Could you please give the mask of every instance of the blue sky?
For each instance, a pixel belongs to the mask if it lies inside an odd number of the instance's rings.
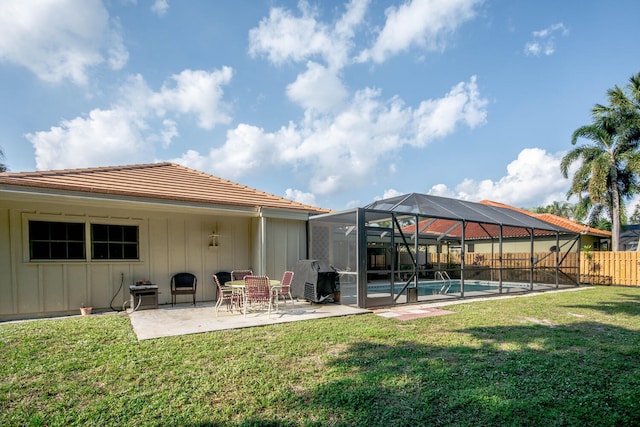
[[[414,191],[473,200],[489,199],[521,207],[544,205],[564,198],[569,184],[559,173],[559,160],[569,149],[572,130],[589,123],[591,106],[606,101],[606,91],[615,85],[624,86],[632,75],[640,71],[640,3],[636,1],[391,0],[301,1],[50,0],[46,1],[5,0],[0,3],[0,144],[11,172],[171,161],[301,202],[336,209],[365,205],[376,199]]]

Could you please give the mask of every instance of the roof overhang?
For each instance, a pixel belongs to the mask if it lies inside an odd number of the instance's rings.
[[[116,208],[145,210],[159,212],[206,214],[211,215],[226,215],[256,217],[260,215],[260,209],[251,207],[238,207],[222,205],[138,197],[68,191],[59,191],[30,187],[12,186],[2,185],[0,189],[0,198],[9,201],[48,203],[63,203],[67,205],[104,207],[106,205]]]

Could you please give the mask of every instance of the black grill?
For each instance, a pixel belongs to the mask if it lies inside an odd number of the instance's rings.
[[[334,295],[338,288],[338,274],[333,268],[317,260],[299,260],[294,270],[294,275],[291,287],[292,296],[295,298],[303,298],[311,302],[334,302]]]

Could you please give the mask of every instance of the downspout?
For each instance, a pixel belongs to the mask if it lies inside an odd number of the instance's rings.
[[[530,234],[530,290],[533,291],[534,287],[534,230],[533,228],[529,230]]]
[[[557,230],[556,235],[556,252],[555,256],[556,260],[555,277],[556,283],[556,288],[559,288],[559,277],[560,263],[559,254],[560,250],[559,237],[559,233]]]
[[[465,237],[466,221],[463,220],[462,222],[461,239],[462,237],[461,248],[461,269],[460,296],[464,298],[465,278],[465,253],[466,255],[465,246]]]
[[[266,238],[267,220],[264,216],[262,211],[262,207],[259,207],[258,210],[259,217],[258,228],[258,260],[259,266],[258,271],[263,275],[267,274],[266,266],[267,268],[266,253]]]
[[[499,226],[500,233],[499,240],[499,268],[498,272],[499,290],[500,295],[503,291],[503,226],[501,223]]]

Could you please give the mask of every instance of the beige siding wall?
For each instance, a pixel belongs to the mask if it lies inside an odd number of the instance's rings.
[[[167,213],[157,209],[145,211],[136,206],[131,209],[112,207],[107,203],[103,206],[74,206],[50,203],[0,201],[0,311],[0,318],[26,317],[30,314],[74,312],[84,303],[98,309],[109,307],[114,294],[118,293],[113,305],[119,307],[129,299],[128,286],[137,280],[148,279],[159,285],[159,303],[170,303],[170,278],[172,274],[183,271],[193,272],[198,278],[197,301],[213,300],[216,296],[210,275],[218,271],[249,268],[257,269],[260,249],[255,246],[260,240],[257,234],[259,219],[248,216],[234,216],[223,213],[218,215],[198,212],[193,214]],[[30,219],[52,221],[135,225],[139,226],[140,261],[107,261],[33,262],[29,260],[28,237],[28,223]],[[267,273],[276,277],[290,266],[290,262],[304,256],[305,244],[304,221],[285,220],[281,221],[270,219],[266,224],[273,223],[273,227],[267,227],[268,234],[266,257]],[[219,234],[217,247],[210,247],[211,241],[210,234],[214,231]],[[179,301],[187,302],[190,296],[180,296]],[[88,257],[91,249],[87,245]]]
[[[306,258],[306,222],[270,218],[267,223],[265,252],[266,250],[266,273],[268,276],[279,280],[286,270],[293,270],[298,260]]]
[[[531,248],[531,243],[529,239],[516,240],[510,239],[503,239],[503,252],[530,252]],[[474,244],[474,253],[498,253],[500,245],[498,239],[494,242],[477,240],[477,241],[466,242]],[[534,242],[534,252],[548,252],[552,246],[556,246],[556,241],[555,237],[549,238],[543,238],[537,237]],[[572,252],[578,250],[571,240],[560,238],[559,242],[562,252],[566,251],[572,248]],[[581,244],[577,244],[578,248],[582,245]],[[584,239],[585,235],[580,238]]]

